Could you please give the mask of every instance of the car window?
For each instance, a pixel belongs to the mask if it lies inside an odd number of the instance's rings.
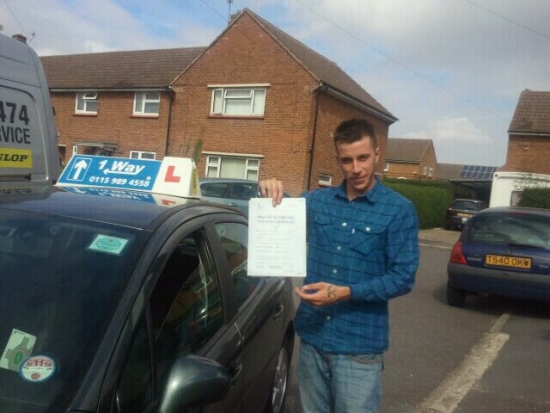
[[[222,297],[211,254],[206,248],[205,238],[202,232],[195,232],[182,240],[171,256],[152,295],[150,304],[155,335],[154,340],[155,360],[161,376],[176,357],[195,352],[201,348],[218,330],[224,323],[224,315],[222,303]]]
[[[233,280],[237,302],[240,307],[252,293],[261,279],[260,277],[250,277],[247,273],[248,233],[247,225],[236,223],[217,223],[216,230],[219,236],[222,247],[225,252],[230,270]]]
[[[7,411],[17,403],[28,406],[28,411],[49,411],[50,406],[64,406],[78,384],[102,337],[108,321],[132,272],[143,243],[137,230],[122,228],[98,222],[87,222],[69,218],[15,211],[1,210],[0,215],[0,290],[6,292],[0,301],[0,356],[0,411]],[[25,360],[49,366],[46,372],[27,377],[19,374]]]
[[[484,209],[485,207],[483,203],[464,200],[460,200],[458,201],[454,201],[453,204],[453,208],[457,209],[470,210],[478,211]]]
[[[205,243],[206,238],[202,231],[197,231],[182,239],[171,254],[154,288],[149,301],[152,328],[154,363],[156,370],[155,381],[160,391],[166,384],[166,378],[175,360],[179,357],[195,353],[224,325],[224,314],[219,283],[214,271],[213,258]],[[151,360],[147,342],[142,333],[138,332],[131,348],[118,389],[118,403],[120,412],[139,412],[150,402],[151,395],[147,388],[150,384],[150,369],[146,366]]]
[[[468,234],[468,240],[471,242],[479,242],[499,244],[517,244],[536,247],[550,248],[550,218],[548,217],[523,214],[500,214],[498,215],[487,215],[483,216],[479,215],[472,221],[470,230]]]
[[[201,185],[201,192],[203,196],[216,197],[224,197],[227,189],[227,184],[225,183],[205,183]]]
[[[257,185],[253,184],[243,183],[236,183],[231,185],[231,189],[228,197],[234,199],[248,200],[251,198],[256,196],[258,191]]]

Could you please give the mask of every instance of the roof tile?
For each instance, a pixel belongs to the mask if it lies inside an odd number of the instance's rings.
[[[512,119],[509,129],[509,133],[550,133],[550,92],[544,91],[533,91],[526,89],[521,94]]]
[[[429,139],[415,139],[393,138],[388,138],[385,156],[385,161],[417,163],[420,162],[423,156],[429,148],[433,141]]]
[[[54,56],[41,57],[50,89],[132,89],[165,88],[204,51],[205,47],[196,47],[194,48],[183,48],[96,53]]]

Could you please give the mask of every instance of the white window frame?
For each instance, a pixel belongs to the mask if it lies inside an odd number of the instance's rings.
[[[144,92],[135,92],[134,96],[133,111],[133,116],[148,117],[158,117],[160,112],[160,108],[161,94],[160,92],[152,91]],[[145,112],[146,104],[150,104],[153,103],[158,104],[158,108],[156,112]],[[138,96],[142,96],[141,104],[139,108],[137,107],[138,103]],[[147,97],[148,94],[157,94],[158,98]]]
[[[263,117],[265,114],[265,110],[267,94],[267,85],[261,84],[263,85],[242,85],[220,86],[213,85],[208,87],[212,89],[211,96],[210,114],[213,116],[244,117]],[[239,114],[227,113],[227,103],[232,100],[250,100],[250,105],[247,113]],[[230,96],[231,92],[235,92],[240,90],[243,94],[240,96]],[[263,94],[263,98],[262,100],[261,94]]]
[[[138,159],[155,160],[156,158],[156,152],[142,151],[137,151],[131,150],[130,153],[129,157],[132,159]]]
[[[202,153],[206,155],[205,177],[220,178],[220,175],[223,158],[238,158],[243,160],[245,164],[244,176],[240,177],[242,179],[250,179],[249,174],[253,172],[256,176],[256,181],[259,176],[260,167],[263,156],[259,155],[241,154],[232,154],[210,153]],[[209,172],[214,172],[210,176]]]
[[[383,170],[384,172],[388,172],[390,168],[390,162],[385,162],[384,164],[384,168]]]
[[[319,173],[319,179],[318,184],[324,186],[331,186],[332,184],[332,176],[328,174]]]
[[[429,167],[429,175],[427,176],[432,177],[433,177],[434,168],[433,167]]]
[[[79,92],[76,94],[75,109],[75,113],[84,114],[97,115],[98,92]],[[89,110],[88,105],[95,102],[96,106],[95,110]],[[83,109],[79,109],[79,102],[82,102]]]
[[[425,166],[423,168],[423,176],[426,176],[428,172],[428,168],[429,167]]]

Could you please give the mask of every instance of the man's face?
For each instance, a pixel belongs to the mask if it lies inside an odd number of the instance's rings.
[[[346,188],[348,199],[352,200],[356,197],[365,193],[374,185],[375,180],[374,176],[375,166],[378,161],[380,153],[380,148],[373,148],[371,137],[365,137],[360,140],[350,143],[340,143],[336,145],[336,158],[339,165],[346,180]]]

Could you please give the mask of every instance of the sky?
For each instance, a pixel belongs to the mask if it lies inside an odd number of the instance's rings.
[[[505,163],[508,137],[507,131],[522,90],[550,91],[550,0],[232,0],[231,4],[226,0],[0,0],[0,24],[4,35],[23,33],[40,56],[111,51],[207,46],[227,27],[229,15],[246,7],[314,50],[335,62],[364,89],[399,119],[389,130],[389,138],[420,138],[433,140],[438,163],[500,166]]]

